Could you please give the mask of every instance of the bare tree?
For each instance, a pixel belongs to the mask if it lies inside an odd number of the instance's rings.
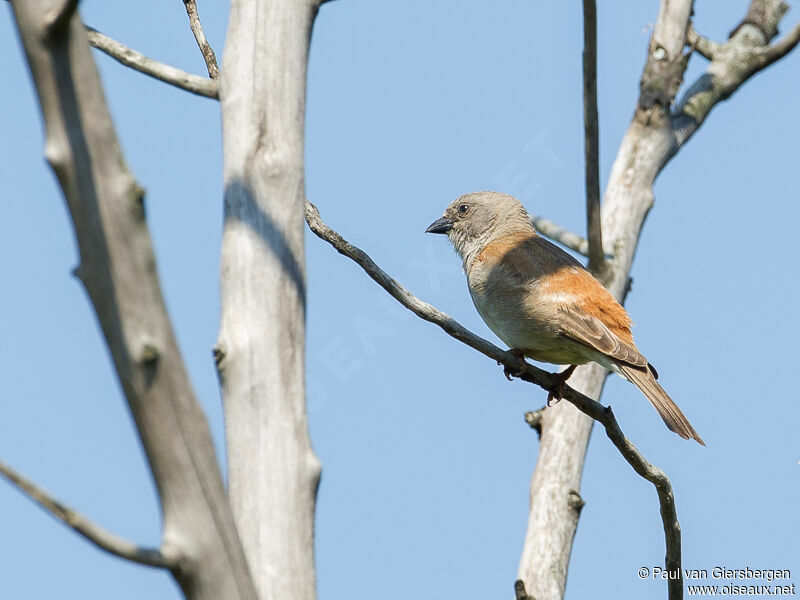
[[[725,43],[714,44],[700,37],[691,27],[692,0],[663,0],[651,39],[633,118],[617,153],[602,203],[602,227],[605,250],[614,256],[596,274],[619,300],[624,298],[642,225],[654,202],[653,186],[659,173],[697,130],[717,103],[727,98],[755,73],[768,66],[794,48],[800,38],[800,26],[796,26],[786,37],[773,45],[768,44],[777,35],[777,25],[789,7],[780,0],[753,0],[746,16]],[[542,412],[540,458],[531,482],[531,506],[528,530],[518,573],[529,594],[538,600],[555,600],[563,597],[571,548],[582,503],[577,499],[592,420],[567,404],[562,404]],[[592,398],[599,397],[607,372],[595,364],[579,368],[570,380],[571,386]],[[677,106],[673,107],[693,48],[710,60],[708,71],[687,89]],[[682,579],[670,580],[670,599],[683,597]],[[665,566],[680,570],[680,555],[668,554]]]
[[[223,598],[253,599],[257,597],[227,498],[206,419],[195,397],[177,347],[158,282],[153,251],[145,220],[143,190],[134,180],[121,153],[84,28],[76,11],[77,1],[22,0],[11,2],[39,97],[46,129],[45,156],[56,174],[68,204],[80,250],[81,261],[76,270],[93,303],[158,487],[164,519],[162,548],[144,551],[122,544],[83,522],[78,530],[104,548],[111,549],[120,556],[169,568],[187,597],[202,599]],[[42,504],[67,523],[76,524],[71,512],[48,500]]]
[[[215,353],[224,401],[231,502],[261,597],[312,600],[315,596],[313,549],[314,512],[321,467],[309,444],[305,401],[305,308],[303,131],[306,68],[311,29],[320,0],[233,2],[224,59],[220,93],[224,142],[225,215],[222,250],[222,320]]]
[[[313,513],[320,468],[309,444],[305,413],[304,366],[305,279],[303,251],[303,115],[308,44],[319,1],[243,0],[233,2],[221,93],[217,86],[217,59],[204,36],[194,0],[183,2],[211,79],[204,80],[145,57],[82,25],[75,0],[12,1],[12,5],[40,100],[47,133],[44,152],[57,175],[70,209],[82,257],[77,273],[90,294],[156,480],[165,517],[162,548],[145,550],[107,533],[4,465],[1,472],[49,511],[101,547],[129,560],[170,569],[187,598],[314,598]],[[215,354],[225,403],[228,432],[229,489],[226,495],[207,423],[191,389],[163,303],[144,212],[143,193],[125,166],[90,50],[89,41],[127,65],[192,92],[222,99],[226,182],[222,277],[223,318]],[[253,84],[253,72],[264,75]]]
[[[78,0],[10,0],[39,97],[46,130],[45,154],[60,182],[73,222],[82,260],[76,272],[91,298],[156,482],[164,518],[163,540],[159,548],[141,548],[98,527],[1,462],[0,472],[52,514],[99,547],[128,560],[170,570],[187,598],[285,598],[312,600],[316,596],[313,553],[314,511],[321,466],[309,444],[305,400],[305,302],[304,225],[356,263],[403,306],[491,359],[516,369],[519,359],[471,333],[447,315],[412,295],[361,251],[328,227],[305,197],[303,155],[306,69],[312,25],[322,0],[233,0],[222,70],[204,33],[195,0],[182,0],[209,77],[189,74],[147,57],[86,26],[77,15]],[[190,385],[163,302],[144,211],[143,192],[129,172],[118,143],[89,44],[130,67],[189,92],[220,100],[224,135],[225,211],[221,274],[222,320],[214,353],[225,407],[229,484],[226,492],[207,424]],[[599,187],[595,0],[584,0],[584,104],[588,239],[584,240],[539,217],[533,221],[542,233],[588,256],[590,268],[619,300],[624,299],[642,224],[654,202],[653,185],[659,173],[702,124],[712,109],[752,76],[790,52],[800,40],[800,26],[772,44],[787,7],[783,0],[752,0],[747,14],[725,43],[711,42],[692,29],[692,0],[663,0],[650,42],[634,116],[618,152],[601,207]],[[531,511],[516,589],[517,597],[551,600],[563,597],[572,542],[583,502],[578,491],[591,427],[596,419],[630,465],[657,489],[665,535],[667,568],[681,570],[680,532],[670,480],[626,439],[610,409],[598,403],[606,372],[596,365],[579,368],[561,404],[529,414],[529,423],[541,434],[541,457],[531,483]],[[710,61],[707,73],[690,85],[676,104],[689,58],[695,51]],[[558,388],[553,375],[528,364],[519,377],[553,392]],[[669,598],[682,598],[682,580],[669,581]]]

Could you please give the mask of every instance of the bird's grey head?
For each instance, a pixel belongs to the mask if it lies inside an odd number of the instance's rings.
[[[469,255],[480,249],[496,236],[527,228],[532,230],[526,210],[518,200],[510,195],[487,191],[482,191],[461,196],[449,205],[442,216],[426,229],[426,233],[445,233],[454,245],[455,249],[466,262]]]

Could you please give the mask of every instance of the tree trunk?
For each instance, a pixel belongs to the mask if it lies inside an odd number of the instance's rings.
[[[530,517],[517,578],[524,582],[528,594],[537,600],[559,600],[563,598],[572,544],[582,503],[579,493],[583,466],[593,421],[570,404],[563,402],[543,411],[539,458],[532,478]],[[602,205],[602,231],[606,252],[612,252],[614,257],[603,274],[603,283],[619,301],[624,296],[642,225],[653,203],[653,185],[658,174],[675,151],[675,142],[667,105],[660,102],[638,107],[614,162]],[[651,43],[642,88],[651,80],[647,69],[654,63],[669,75],[658,79],[664,85],[653,92],[675,95],[672,71],[682,59],[686,31],[692,4],[690,0],[663,2]],[[597,365],[591,364],[577,369],[569,381],[570,386],[592,398],[599,398],[607,372]]]
[[[170,558],[171,570],[187,598],[194,600],[256,599],[256,594],[230,510],[207,422],[194,394],[182,362],[160,290],[153,251],[145,220],[143,192],[127,168],[117,139],[84,28],[75,9],[77,1],[16,0],[12,3],[20,34],[39,97],[46,127],[45,155],[57,175],[71,214],[80,251],[80,266],[75,270],[91,298],[157,485],[164,518],[162,554]]]
[[[230,501],[261,599],[314,600],[315,594],[313,543],[315,502],[321,467],[311,448],[307,426],[304,377],[305,327],[304,199],[304,123],[306,70],[311,30],[320,3],[316,0],[233,0],[223,64],[220,92],[224,145],[225,216],[221,264],[221,327],[215,351],[223,396],[227,436]]]
[[[611,172],[602,208],[603,237],[614,258],[603,273],[603,282],[619,300],[624,297],[642,225],[653,203],[653,185],[658,175],[669,161],[696,132],[716,105],[729,97],[752,76],[788,54],[800,42],[800,27],[796,26],[787,36],[770,46],[788,6],[783,0],[751,0],[747,15],[725,43],[712,43],[689,28],[692,0],[662,0],[640,86],[640,95],[633,119],[621,144]],[[528,593],[538,600],[557,600],[563,597],[570,553],[582,501],[577,495],[592,422],[571,405],[563,403],[543,411],[540,453],[531,486],[531,513],[519,571]],[[689,87],[675,109],[671,108],[682,81],[689,56],[683,54],[688,35],[693,47],[711,61],[707,71]],[[589,396],[599,397],[606,372],[597,366],[579,368],[570,380],[570,385]],[[681,598],[683,593],[682,580],[669,580],[670,598]],[[680,569],[667,558],[666,569]]]

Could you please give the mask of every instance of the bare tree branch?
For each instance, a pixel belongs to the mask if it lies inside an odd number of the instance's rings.
[[[773,45],[763,50],[762,55],[763,62],[761,66],[762,69],[770,65],[784,57],[796,47],[800,41],[800,23],[798,23],[790,32]]]
[[[207,67],[209,75],[213,80],[219,78],[219,68],[217,63],[216,56],[205,36],[199,16],[197,7],[196,0],[183,0],[190,22],[190,26],[196,41],[200,49]]]
[[[583,105],[584,125],[586,205],[589,258],[589,269],[595,273],[600,273],[605,265],[603,245],[600,203],[598,122],[597,77],[597,21],[595,0],[583,0],[584,34],[583,67]]]
[[[692,24],[690,24],[687,34],[687,41],[692,48],[705,58],[709,60],[713,60],[714,56],[719,49],[720,44],[714,42],[709,39],[702,36],[698,33]]]
[[[602,279],[607,288],[620,300],[624,295],[644,221],[654,203],[653,188],[655,180],[673,156],[697,129],[710,110],[722,97],[723,84],[734,80],[737,87],[747,79],[736,69],[752,61],[748,54],[761,53],[765,42],[746,43],[744,38],[765,39],[780,12],[780,0],[754,0],[746,21],[726,44],[704,46],[702,50],[713,57],[707,72],[686,95],[692,102],[681,102],[675,111],[672,106],[684,74],[688,57],[684,52],[687,40],[697,43],[688,28],[692,7],[692,0],[662,0],[657,21],[650,42],[636,109],[613,164],[602,204],[603,230],[606,245],[613,248],[614,257]],[[570,492],[579,488],[592,422],[581,413],[562,403],[542,413],[539,459],[531,482],[531,506],[528,530],[520,562],[519,577],[525,582],[528,592],[539,600],[559,600],[563,598],[571,549],[578,520],[577,512],[569,508],[568,500]],[[579,368],[570,379],[570,385],[592,397],[599,397],[607,372],[592,365]],[[680,578],[668,580],[669,598],[683,598],[683,582]],[[786,39],[786,46],[776,44],[782,51],[793,43],[794,30]],[[682,113],[694,110],[698,118]],[[740,51],[745,60],[739,61],[735,54]]]
[[[102,33],[88,26],[86,28],[88,38],[91,45],[113,58],[122,64],[142,73],[179,88],[192,93],[214,99],[218,99],[218,82],[214,79],[210,79],[189,73],[147,57]]]
[[[770,40],[777,35],[779,22],[789,8],[783,0],[753,0],[746,16],[724,43],[716,44],[701,37],[691,27],[688,33],[688,40],[698,51],[711,60],[706,73],[697,79],[686,91],[672,115],[674,141],[669,150],[672,155],[697,131],[713,108],[720,102],[727,99],[752,76],[788,54],[800,42],[800,25],[796,26],[790,33],[774,45],[769,45]]]
[[[145,212],[144,193],[129,170],[120,147],[84,26],[74,12],[62,34],[52,39],[42,39],[42,22],[50,0],[11,0],[14,14],[41,108],[45,131],[45,155],[58,179],[74,226],[80,261],[75,273],[85,287],[93,306],[151,470],[162,507],[164,544],[187,558],[170,572],[188,600],[254,600],[258,597],[231,510],[208,423],[185,368],[163,298]]]
[[[324,223],[315,205],[306,200],[306,222],[313,233],[331,245],[341,254],[356,262],[369,276],[402,305],[419,317],[440,327],[449,335],[497,362],[516,371],[520,365],[518,356],[508,351],[503,350],[465,328],[450,316],[412,294],[378,266],[367,254],[344,239],[341,235]],[[532,365],[526,362],[525,371],[517,377],[539,386],[549,392],[558,392],[558,380],[553,374]],[[576,400],[576,404],[586,405],[595,401],[567,386],[564,398]]]
[[[419,317],[438,326],[449,335],[490,358],[516,371],[520,366],[518,357],[510,352],[502,350],[464,327],[448,315],[413,295],[383,270],[364,252],[350,243],[324,223],[316,207],[306,200],[306,220],[312,232],[335,248],[338,252],[354,261],[377,283],[402,305]],[[611,409],[567,386],[564,398],[585,414],[602,424],[609,438],[625,459],[639,475],[654,484],[659,498],[666,543],[666,568],[680,570],[681,536],[670,481],[662,471],[647,461],[633,444],[624,435]],[[523,380],[536,385],[551,393],[558,387],[555,375],[525,362],[525,369],[517,376]],[[541,416],[545,409],[531,413],[525,417],[531,427],[541,432]],[[526,596],[524,584],[516,586]],[[578,495],[577,501],[579,510],[583,503]]]
[[[638,107],[641,114],[656,106],[662,108],[670,106],[682,82],[690,54],[682,52],[686,45],[686,34],[692,10],[692,0],[662,0],[657,21],[649,45],[647,59],[640,84],[640,92]],[[659,110],[652,116],[659,116]]]
[[[145,565],[170,569],[177,568],[181,560],[181,556],[176,548],[165,547],[160,549],[144,548],[116,536],[96,525],[80,514],[55,499],[45,491],[4,463],[0,461],[0,473],[17,488],[57,519],[100,548],[121,558]]]
[[[653,183],[664,164],[673,138],[669,110],[682,79],[687,57],[684,53],[686,32],[692,9],[692,0],[663,0],[648,48],[647,60],[642,76],[639,97],[633,119],[623,139],[612,167],[602,204],[603,242],[614,254],[600,280],[619,301],[623,300],[644,221],[653,203]],[[530,484],[530,511],[527,530],[517,577],[524,581],[528,594],[539,600],[561,600],[564,595],[571,551],[580,513],[570,501],[574,492],[579,491],[588,443],[594,421],[569,403],[560,403],[542,413],[539,456]],[[580,366],[570,379],[570,385],[590,397],[599,398],[608,372],[596,364]],[[667,584],[671,599],[680,598],[683,582],[672,580]]]
[[[304,129],[308,52],[320,0],[232,0],[220,80],[220,94],[223,136],[224,218],[221,253],[220,324],[215,354],[223,402],[229,479],[228,496],[261,599],[315,600],[316,596],[314,553],[315,506],[322,465],[312,447],[308,430],[306,392],[306,293],[304,204],[305,200]]]
[[[393,297],[405,307],[421,318],[439,326],[449,335],[499,363],[516,370],[519,366],[519,360],[517,356],[507,351],[502,350],[490,342],[469,331],[448,315],[413,295],[375,264],[367,254],[347,241],[323,222],[317,209],[312,203],[306,201],[306,222],[313,233],[330,244],[340,253],[354,261],[375,281]],[[526,363],[532,381],[547,391],[556,391],[556,380],[551,373]],[[567,396],[579,393],[569,388]]]
[[[219,70],[214,52],[207,41],[200,22],[195,0],[183,0],[190,19],[190,26],[204,57],[211,79],[192,74],[150,58],[89,26],[85,26],[90,44],[122,64],[142,73],[191,93],[214,99],[219,99],[218,84]],[[77,7],[79,0],[62,0],[59,4],[51,9],[47,29],[50,34],[63,25],[62,20],[68,20]]]
[[[729,35],[730,39],[744,26],[749,24],[754,26],[760,30],[764,38],[768,41],[775,37],[778,32],[778,24],[789,9],[789,5],[782,0],[751,0],[747,13],[743,19],[733,30]]]
[[[586,239],[540,216],[531,215],[531,222],[538,233],[584,256],[588,256],[589,252],[589,244]]]
[[[662,470],[646,460],[635,446],[624,435],[610,406],[605,406],[582,395],[567,399],[584,413],[602,424],[608,437],[626,460],[639,475],[653,484],[657,492],[666,545],[665,568],[671,573],[679,573],[681,568],[681,531],[677,516],[673,490],[669,479]],[[681,598],[683,594],[682,583],[679,590],[673,585],[669,586],[669,600]]]

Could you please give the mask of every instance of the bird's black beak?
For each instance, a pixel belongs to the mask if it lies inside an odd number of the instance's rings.
[[[426,229],[425,233],[438,233],[443,234],[449,232],[453,227],[453,221],[448,218],[443,216],[435,221]]]

